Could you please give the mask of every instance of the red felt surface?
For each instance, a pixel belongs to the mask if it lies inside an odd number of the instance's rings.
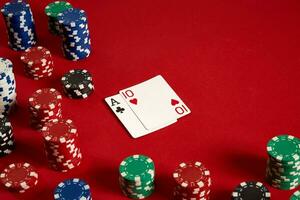
[[[67,178],[78,177],[85,179],[90,185],[94,199],[124,199],[118,187],[118,167],[121,160],[128,155],[139,153],[148,155],[154,159],[157,169],[157,188],[155,194],[148,199],[170,199],[172,191],[172,172],[180,161],[198,160],[204,163],[211,171],[213,183],[211,200],[229,199],[233,188],[241,181],[250,180],[264,181],[266,157],[266,142],[276,134],[289,133],[299,137],[300,129],[300,72],[299,68],[300,64],[300,2],[295,0],[286,1],[272,0],[259,1],[253,0],[204,1],[200,0],[153,0],[149,1],[133,0],[102,0],[78,1],[72,0],[72,5],[87,10],[92,41],[93,53],[88,59],[78,62],[68,61],[62,57],[59,38],[51,35],[47,30],[47,20],[43,10],[48,1],[30,1],[36,22],[39,44],[49,49],[54,56],[55,66],[54,76],[47,80],[34,81],[25,77],[19,53],[8,49],[3,19],[0,23],[0,55],[13,61],[16,78],[19,108],[11,117],[17,144],[17,148],[13,154],[0,159],[0,169],[14,161],[28,161],[37,168],[40,174],[40,182],[34,191],[19,195],[10,193],[1,186],[0,193],[0,200],[26,199],[52,199],[52,193],[57,183]],[[27,109],[27,98],[37,89],[43,87],[54,87],[62,91],[59,80],[62,74],[71,68],[87,68],[94,76],[96,92],[86,100],[73,100],[63,98],[63,115],[67,118],[73,119],[78,128],[84,160],[79,168],[64,174],[48,169],[43,150],[41,135],[28,126],[29,116]],[[116,94],[119,90],[150,78],[160,73],[192,110],[192,114],[181,119],[175,124],[140,139],[132,139],[103,101],[105,97]],[[293,191],[280,191],[269,187],[274,200],[288,199]]]

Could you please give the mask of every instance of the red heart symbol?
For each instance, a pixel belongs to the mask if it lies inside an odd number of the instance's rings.
[[[137,105],[137,99],[135,98],[133,99],[132,99],[129,101],[133,104]]]
[[[171,105],[174,106],[180,102],[174,99],[171,99]]]

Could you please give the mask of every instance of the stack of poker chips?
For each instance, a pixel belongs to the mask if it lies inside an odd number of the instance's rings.
[[[23,1],[19,0],[13,0],[13,1],[6,3],[1,10],[6,24],[8,37],[9,41],[8,44],[12,49],[17,51],[20,50],[25,50],[35,45],[36,43],[36,37],[35,26],[33,16],[29,4]]]
[[[278,189],[287,190],[291,190],[299,186],[300,182],[300,140],[292,135],[281,135],[273,137],[268,143],[267,146],[268,157],[266,175],[267,182],[272,186]]]
[[[63,172],[66,172],[80,165],[82,159],[82,155],[80,149],[78,145],[78,135],[77,130],[72,121],[72,120],[68,119],[68,120],[61,119],[59,120],[54,120],[45,124],[42,130],[43,137],[44,141],[44,146],[49,165],[52,169]]]
[[[1,115],[0,116],[0,157],[10,154],[13,150],[15,146],[14,143],[14,135],[13,135],[11,123],[9,121],[7,116]]]
[[[65,93],[68,97],[77,99],[86,98],[94,91],[94,85],[92,81],[92,77],[90,73],[86,70],[82,69],[74,69],[76,70],[71,70],[67,73],[62,76],[61,80],[62,86],[63,84],[63,89]]]
[[[38,182],[38,174],[36,170],[28,163],[24,162],[25,163],[13,163],[6,167],[0,175],[0,179],[4,186],[13,192],[17,192],[22,193],[34,187]]]
[[[50,121],[52,121],[56,119],[60,119],[62,116],[61,104],[62,98],[61,94],[56,90],[53,88],[45,88],[37,90],[33,93],[29,99],[29,109],[31,116],[31,126],[37,129],[41,129],[44,125],[46,123]]]
[[[234,190],[232,193],[232,200],[243,200],[250,199],[270,200],[271,198],[271,194],[267,188],[261,182],[251,181],[246,181],[248,182],[243,182],[238,185]]]
[[[39,79],[51,76],[54,68],[53,65],[53,60],[50,51],[43,47],[39,46],[37,47],[33,47],[28,49],[24,52],[22,53],[21,58],[22,62],[25,64],[24,69],[26,75],[31,78],[35,80],[39,80]]]
[[[189,162],[187,163],[181,163],[173,173],[173,177],[175,181],[175,186],[173,195],[175,200],[182,200],[186,199],[203,200],[209,199],[211,183],[210,171],[206,168],[204,166],[201,162]]]
[[[0,96],[1,100],[0,101],[1,105],[0,108],[0,113],[3,114],[8,114],[14,106],[16,103],[16,84],[14,75],[13,70],[13,65],[11,61],[7,59],[3,58],[0,57]]]
[[[69,3],[65,1],[56,1],[49,4],[45,7],[45,12],[48,18],[48,28],[50,32],[51,33],[55,35],[60,35],[62,34],[62,30],[58,21],[58,14],[59,14],[66,10],[73,7],[72,6],[70,3]]]
[[[89,56],[91,52],[91,44],[88,26],[87,17],[85,11],[79,9],[73,8],[69,8],[69,9],[59,14],[58,15],[58,21],[62,30],[62,34],[63,42],[62,47],[64,55],[67,59],[75,61],[78,60],[83,59]]]
[[[59,183],[54,192],[54,199],[57,200],[92,200],[91,192],[90,190],[90,186],[84,181],[78,178],[71,178],[73,179],[68,179],[64,181]]]
[[[119,177],[119,181],[120,187],[124,195],[127,197],[135,199],[142,199],[147,197],[151,195],[154,191],[154,182],[155,170],[154,163],[152,159],[146,156],[142,155],[135,155],[125,158],[121,163],[119,169],[120,176]]]

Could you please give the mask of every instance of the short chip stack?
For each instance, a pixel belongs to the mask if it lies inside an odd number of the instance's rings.
[[[43,47],[39,46],[37,47],[33,47],[28,49],[24,52],[22,53],[21,58],[22,61],[25,65],[24,70],[26,75],[31,78],[35,80],[39,80],[39,79],[51,76],[54,68],[53,65],[53,60],[50,51]]]
[[[154,185],[155,170],[154,163],[152,159],[146,156],[142,155],[134,155],[128,157],[121,162],[119,169],[120,176],[119,177],[119,181],[120,187],[124,195],[130,198],[137,199],[143,199],[151,195],[154,191],[155,183]]]
[[[70,3],[69,3],[65,1],[56,1],[49,4],[45,7],[45,12],[48,18],[48,28],[50,32],[51,33],[55,35],[60,35],[62,34],[62,30],[58,21],[58,14],[59,14],[66,10],[73,7],[72,6]]]
[[[8,114],[16,104],[16,95],[17,97],[16,90],[16,86],[15,77],[13,71],[13,65],[11,61],[7,59],[3,58],[0,57],[0,104],[1,102],[0,110],[0,114]]]
[[[46,122],[52,121],[56,119],[60,119],[62,117],[62,113],[61,106],[62,97],[60,93],[56,90],[53,88],[45,88],[35,91],[29,99],[29,108],[31,116],[31,124],[34,128],[39,129],[43,127]]]
[[[13,150],[15,146],[14,141],[14,137],[11,124],[9,121],[8,117],[3,115],[0,115],[0,157],[10,154]]]
[[[24,162],[25,163],[13,163],[3,170],[3,171],[0,175],[0,179],[6,188],[13,192],[17,192],[22,193],[34,187],[38,182],[38,174],[36,170],[28,163]]]
[[[254,199],[261,200],[270,200],[271,196],[271,194],[267,188],[261,182],[251,181],[246,181],[248,182],[243,182],[238,185],[234,190],[232,193],[232,200],[250,200]]]
[[[78,99],[83,98],[83,99],[88,97],[94,90],[94,85],[93,83],[91,74],[86,70],[82,69],[74,69],[76,70],[71,70],[67,73],[62,76],[61,81],[65,93],[68,97]]]
[[[12,49],[17,51],[20,50],[25,50],[35,45],[36,43],[36,37],[35,26],[33,16],[29,5],[25,1],[17,0],[13,0],[13,1],[6,3],[1,10],[6,24],[8,37],[8,44]]]
[[[59,14],[58,15],[58,19],[62,29],[62,34],[63,42],[62,47],[64,55],[67,59],[75,61],[78,60],[83,59],[89,56],[91,52],[91,44],[86,13],[82,9],[70,8],[69,9]]]
[[[72,121],[72,120],[68,119],[68,120],[61,119],[59,120],[54,120],[50,122],[46,123],[42,129],[42,132],[44,140],[44,146],[49,165],[53,169],[58,171],[65,172],[76,167],[80,165],[82,159],[82,155],[78,143],[78,135],[77,130]]]
[[[59,183],[54,192],[54,199],[57,200],[92,200],[91,191],[90,192],[90,187],[86,182],[82,180],[77,178],[72,178],[74,179],[68,179],[60,183]]]
[[[210,171],[200,162],[188,162],[186,163],[184,162],[180,164],[179,165],[173,174],[173,177],[175,181],[176,186],[175,186],[173,195],[175,200],[183,200],[187,199],[200,200],[207,200],[209,199],[211,183]]]
[[[269,157],[267,163],[266,178],[269,184],[274,187],[278,189],[286,190],[290,190],[295,188],[299,186],[300,180],[300,140],[292,135],[280,135],[274,137],[268,142],[267,146],[267,150]]]

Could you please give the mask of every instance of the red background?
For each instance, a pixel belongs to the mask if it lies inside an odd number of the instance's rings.
[[[121,160],[128,155],[139,153],[148,155],[154,159],[157,170],[157,190],[149,199],[170,199],[172,191],[172,173],[179,162],[193,160],[198,160],[204,163],[211,171],[213,183],[212,190],[212,200],[229,199],[233,189],[240,181],[251,180],[264,181],[266,157],[266,143],[272,136],[284,133],[289,133],[299,137],[300,127],[299,119],[300,113],[300,57],[300,2],[296,0],[285,1],[273,0],[258,1],[254,0],[201,1],[157,0],[146,1],[136,0],[102,0],[78,1],[72,0],[72,5],[87,10],[93,48],[92,55],[86,60],[75,62],[64,59],[60,47],[61,43],[59,38],[52,35],[47,31],[47,19],[43,11],[48,1],[30,1],[36,22],[39,44],[49,49],[53,53],[55,64],[55,74],[50,79],[36,81],[26,78],[23,74],[23,66],[19,59],[20,53],[8,49],[3,19],[0,23],[0,55],[13,61],[16,78],[19,107],[11,116],[16,139],[17,149],[10,155],[0,159],[0,169],[15,161],[27,161],[36,167],[40,174],[40,181],[35,190],[21,195],[9,193],[2,186],[0,190],[0,199],[10,200],[17,199],[52,199],[53,190],[58,183],[66,178],[77,177],[85,179],[90,185],[94,199],[124,199],[118,187],[118,167]],[[37,89],[44,87],[55,87],[61,91],[59,79],[63,73],[72,68],[86,68],[94,75],[96,92],[86,100],[74,100],[63,98],[63,117],[73,119],[78,128],[84,159],[80,167],[67,173],[59,173],[49,169],[44,154],[40,134],[29,127],[29,114],[27,110],[27,98]],[[103,101],[105,97],[116,94],[119,90],[150,78],[158,74],[162,75],[192,110],[192,114],[181,119],[175,124],[140,139],[132,139]],[[269,187],[274,200],[288,199],[293,191],[280,191]]]

